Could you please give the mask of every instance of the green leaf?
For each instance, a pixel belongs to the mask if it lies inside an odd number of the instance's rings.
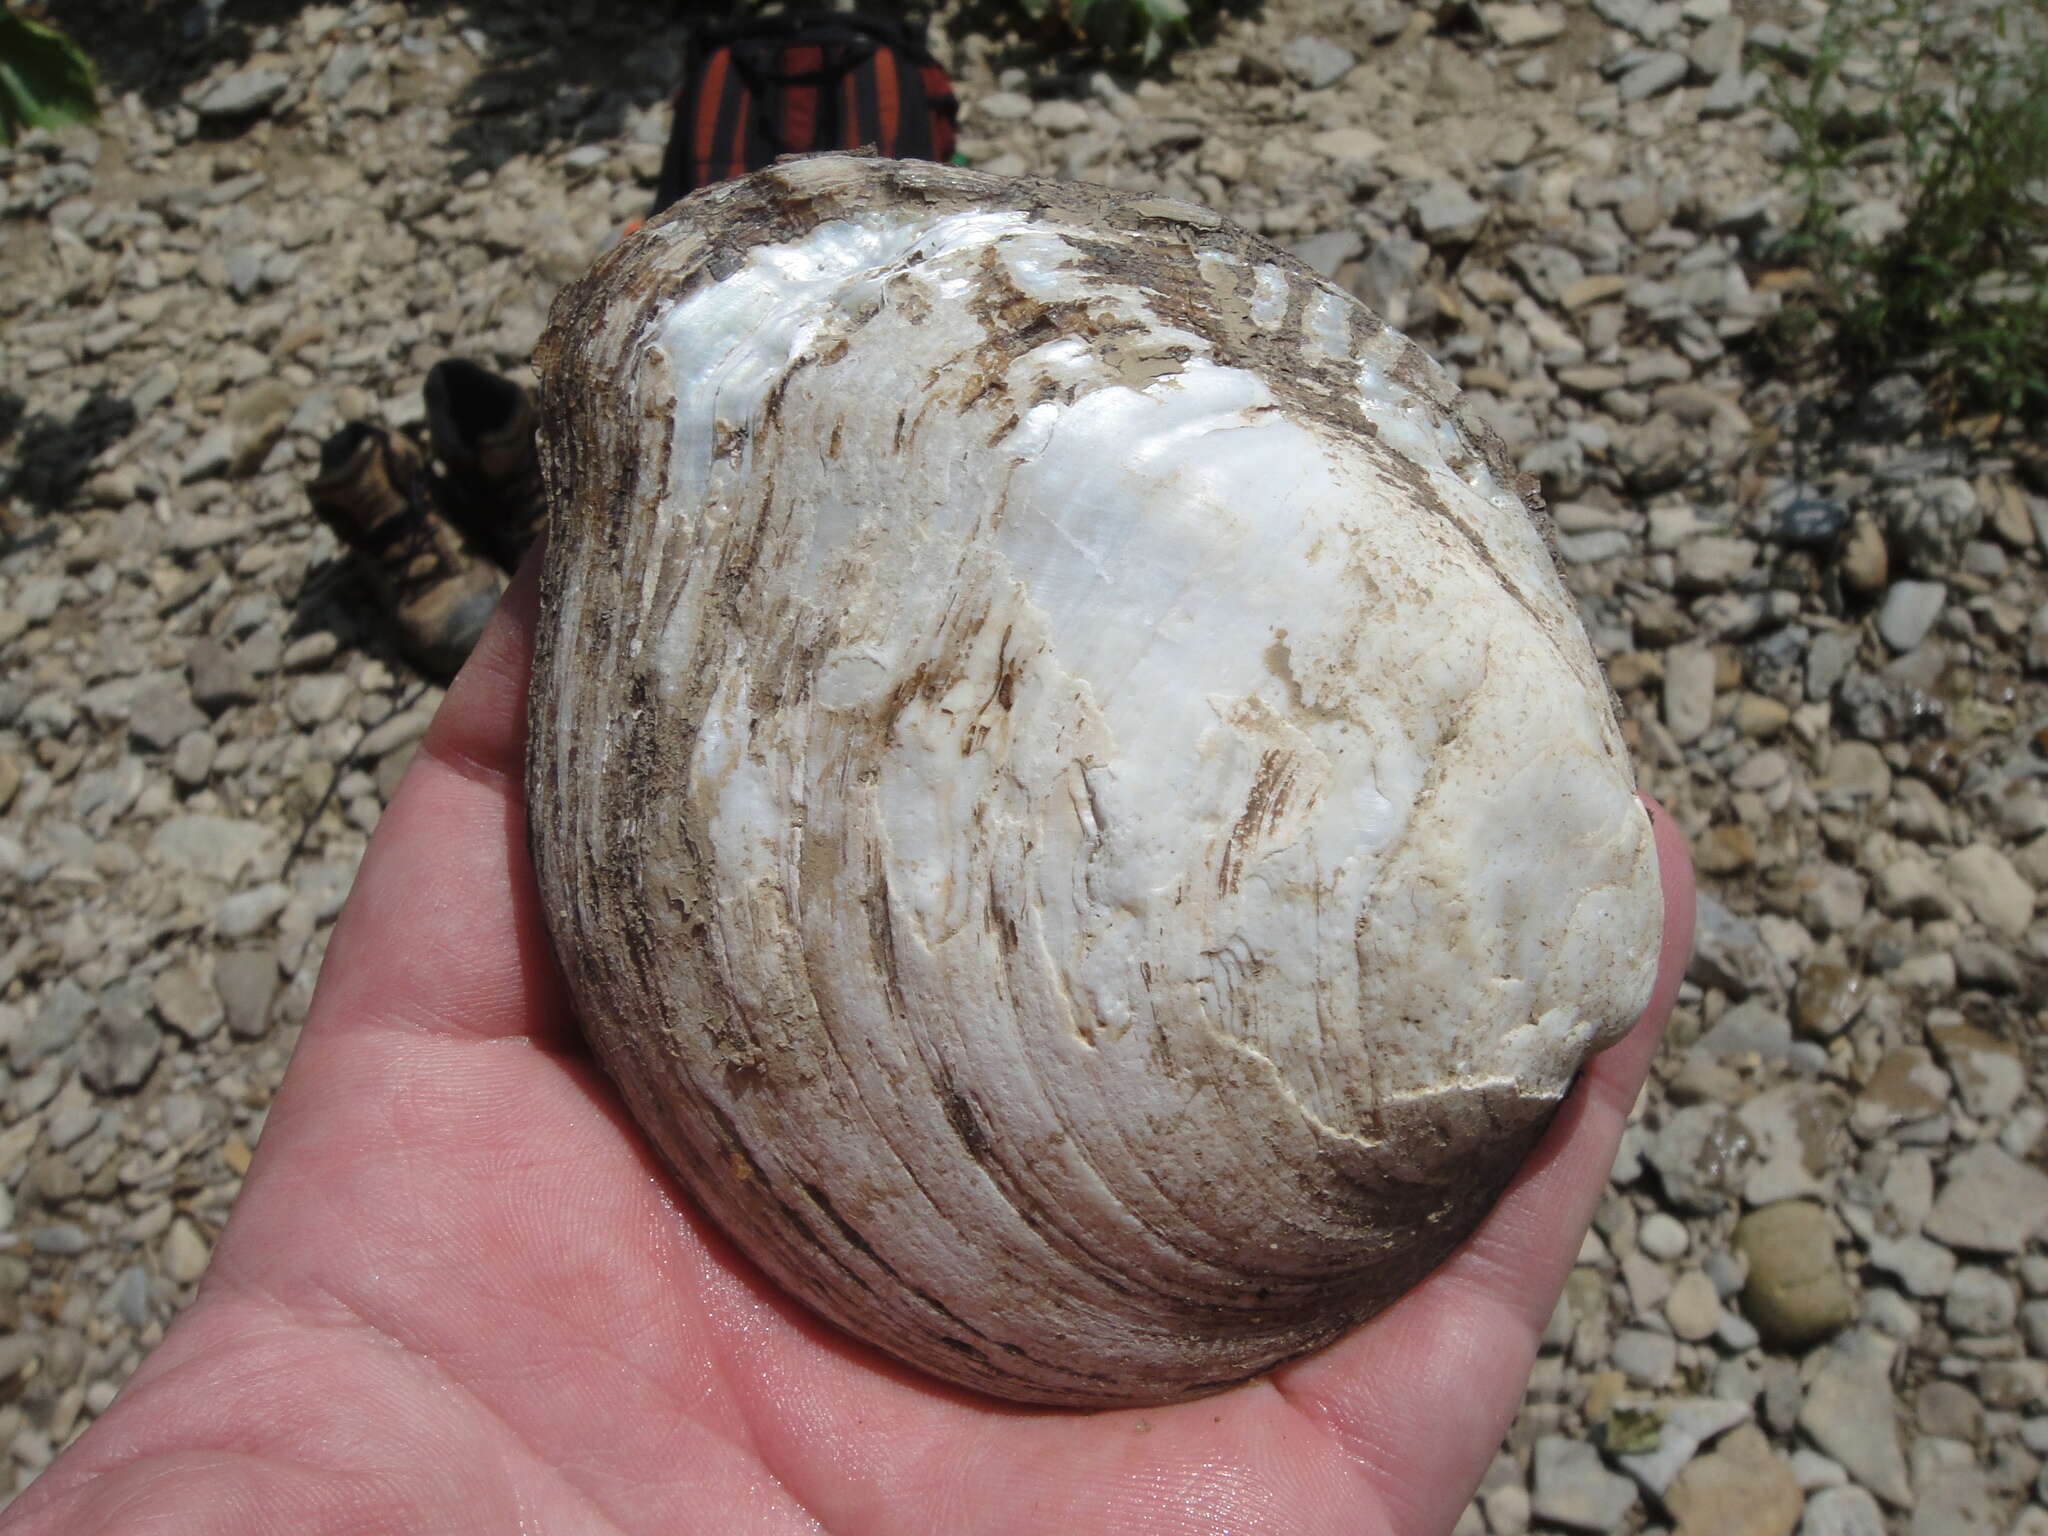
[[[1608,1450],[1616,1454],[1643,1454],[1654,1452],[1660,1444],[1663,1413],[1654,1407],[1617,1406],[1609,1413],[1604,1426],[1604,1442]]]
[[[90,62],[74,42],[61,31],[10,12],[0,12],[0,133],[10,143],[24,128],[51,128],[94,119],[98,112],[95,75]]]

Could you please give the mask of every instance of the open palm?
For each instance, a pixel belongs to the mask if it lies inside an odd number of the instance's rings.
[[[5,1531],[862,1532],[1446,1532],[1509,1422],[1678,982],[1692,921],[1691,879],[1674,829],[1657,816],[1668,919],[1656,1000],[1634,1034],[1589,1065],[1536,1154],[1481,1229],[1423,1285],[1334,1348],[1223,1394],[1185,1405],[1084,1414],[1008,1407],[930,1382],[837,1333],[779,1294],[675,1193],[577,1037],[549,954],[526,852],[520,773],[534,586],[531,562],[454,688],[367,853],[255,1165],[199,1295],[107,1414],[7,1512]]]

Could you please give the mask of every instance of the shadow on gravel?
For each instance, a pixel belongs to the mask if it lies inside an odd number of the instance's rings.
[[[0,474],[0,495],[13,495],[35,511],[50,512],[66,505],[90,473],[93,462],[102,452],[134,428],[138,417],[129,400],[102,392],[93,392],[68,421],[42,413],[28,416],[24,400],[10,392],[0,391]]]
[[[489,6],[468,6],[462,30],[481,45],[482,64],[476,77],[458,99],[448,147],[458,152],[457,178],[561,143],[602,141],[618,133],[626,108],[656,104],[672,91],[679,75],[686,29],[699,16],[723,16],[739,9],[733,0],[621,0],[594,7],[566,7],[557,0],[494,0]],[[168,106],[210,73],[250,60],[265,29],[295,29],[316,0],[67,0],[58,19],[94,60],[107,95],[135,92],[152,107]],[[955,40],[973,34],[1011,38],[990,60],[998,70],[1016,65],[1044,84],[1078,85],[1105,67],[1127,89],[1136,82],[1128,70],[1093,58],[1057,25],[1031,36],[1013,37],[1021,13],[1017,0],[971,0],[945,24]],[[1230,16],[1256,15],[1266,0],[1223,0],[1191,39],[1198,45]],[[863,9],[894,15],[918,8],[909,0],[863,0]],[[412,0],[411,11],[433,15],[450,9],[450,0]]]
[[[616,131],[626,106],[659,101],[671,88],[680,64],[680,41],[688,16],[701,7],[678,0],[621,0],[575,12],[550,0],[494,0],[490,6],[470,9],[462,29],[482,46],[480,73],[457,101],[451,147],[459,152],[458,175],[562,142],[603,138]],[[151,107],[169,106],[202,78],[251,59],[266,28],[294,29],[315,0],[72,0],[62,7],[61,22],[93,59],[107,96],[136,92]],[[449,9],[448,0],[412,0],[411,11],[429,15]]]

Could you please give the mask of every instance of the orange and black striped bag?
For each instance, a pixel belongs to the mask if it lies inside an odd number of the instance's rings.
[[[950,161],[955,153],[958,105],[951,81],[925,45],[922,25],[850,14],[799,12],[703,29],[690,40],[653,212],[700,187],[763,167],[780,154],[874,146],[882,156]]]

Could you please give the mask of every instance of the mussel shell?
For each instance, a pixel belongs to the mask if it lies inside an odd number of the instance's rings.
[[[1661,914],[1650,836],[1604,682],[1557,572],[1542,511],[1427,358],[1293,259],[1201,208],[912,162],[818,156],[706,190],[626,242],[560,299],[542,347],[543,454],[553,516],[530,716],[531,839],[548,923],[583,1027],[636,1117],[698,1202],[778,1282],[851,1332],[943,1378],[1013,1399],[1084,1406],[1169,1401],[1221,1388],[1323,1344],[1425,1276],[1479,1220],[1541,1132],[1585,1055],[1619,1037],[1648,999]]]

